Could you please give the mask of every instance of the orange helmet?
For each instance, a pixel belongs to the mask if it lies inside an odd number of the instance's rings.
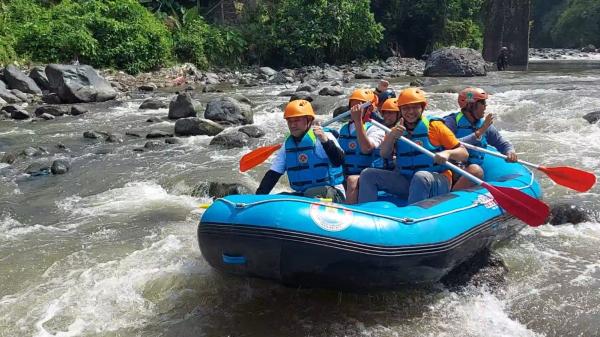
[[[468,103],[474,103],[480,100],[486,100],[489,96],[483,89],[479,88],[468,87],[459,92],[458,99],[458,103],[461,109],[466,107]]]
[[[427,105],[427,101],[425,97],[425,92],[418,88],[413,87],[409,87],[401,91],[397,99],[398,107],[405,105],[420,103],[424,109]]]
[[[357,100],[363,102],[373,102],[376,106],[377,102],[377,97],[373,92],[372,90],[368,89],[355,89],[352,93],[349,99],[350,100]]]
[[[387,98],[389,99],[385,100],[381,108],[381,111],[390,111],[399,112],[400,110],[398,104],[398,99],[396,98]]]
[[[308,116],[313,119],[315,118],[315,114],[311,104],[306,100],[295,100],[288,103],[285,108],[284,113],[284,118],[286,119],[292,117]]]

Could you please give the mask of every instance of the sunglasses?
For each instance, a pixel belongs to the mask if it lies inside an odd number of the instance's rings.
[[[487,105],[486,100],[480,100],[476,102],[480,104],[484,106],[485,106]]]

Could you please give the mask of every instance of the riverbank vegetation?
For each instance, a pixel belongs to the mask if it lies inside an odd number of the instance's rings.
[[[191,62],[200,68],[245,66],[255,64],[283,67],[294,67],[313,64],[348,62],[352,60],[395,55],[418,57],[440,47],[451,45],[481,49],[484,0],[265,0],[246,1],[168,0],[0,0],[0,64],[16,61],[39,63],[80,61],[99,68],[109,67],[133,73],[152,70],[176,62]],[[600,16],[600,5],[594,0],[535,0],[533,27],[544,32],[535,34],[541,41],[566,47],[576,47],[586,44],[599,44],[600,28],[596,18]],[[231,5],[233,9],[224,15],[224,3]],[[221,5],[221,15],[215,15],[215,5]]]

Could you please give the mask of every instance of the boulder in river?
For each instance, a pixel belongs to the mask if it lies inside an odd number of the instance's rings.
[[[219,124],[209,120],[195,117],[186,118],[178,119],[175,124],[174,131],[175,135],[180,136],[188,136],[205,135],[214,136],[218,134],[224,130],[224,127]]]
[[[248,145],[250,141],[250,137],[246,134],[238,131],[234,131],[232,132],[220,133],[211,140],[210,145],[219,145],[224,147],[228,149],[235,148],[239,148]]]
[[[7,105],[2,108],[1,111],[6,112],[9,114],[12,119],[21,120],[27,119],[31,118],[31,116],[28,112],[21,108],[17,106],[11,105]]]
[[[191,195],[195,197],[203,197],[208,196],[214,198],[221,198],[228,195],[247,194],[252,194],[253,192],[249,187],[242,184],[236,183],[209,182],[201,182],[192,189]]]
[[[480,52],[469,48],[462,48],[450,47],[433,51],[427,60],[424,71],[424,76],[430,76],[435,77],[440,76],[463,77],[482,76],[486,76],[485,63]]]
[[[51,169],[52,174],[63,174],[67,173],[70,169],[70,164],[68,160],[62,159],[56,159],[58,160],[54,160],[52,164]]]
[[[596,111],[587,114],[582,117],[591,124],[594,124],[600,120],[600,111]]]
[[[573,224],[577,224],[582,222],[591,221],[591,215],[589,211],[579,206],[563,203],[559,203],[551,206],[551,214],[549,220],[550,224],[555,225],[559,225],[568,223]]]
[[[29,76],[38,86],[41,90],[46,91],[50,90],[49,82],[47,77],[45,73],[45,69],[44,68],[40,66],[36,66],[30,71]]]
[[[140,110],[146,109],[151,110],[159,109],[168,107],[167,106],[167,105],[164,101],[154,98],[149,98],[142,102],[142,103],[139,107]]]
[[[45,71],[50,85],[50,91],[57,94],[63,103],[71,103],[102,102],[114,99],[118,94],[108,81],[99,75],[93,67],[86,65],[69,65],[51,64],[46,67]]]
[[[198,111],[201,107],[200,103],[196,101],[187,93],[180,93],[170,101],[169,107],[168,118],[171,119],[177,119],[191,117],[196,117]]]
[[[4,79],[7,85],[12,89],[16,89],[22,92],[37,95],[41,95],[42,91],[41,90],[33,79],[22,72],[18,68],[13,65],[8,65],[4,70]]]
[[[253,123],[253,114],[251,105],[246,103],[241,102],[231,97],[220,97],[222,98],[215,99],[209,102],[204,113],[204,118],[220,123],[235,125],[244,125]]]

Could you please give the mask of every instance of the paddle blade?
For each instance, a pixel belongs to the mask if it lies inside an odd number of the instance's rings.
[[[244,172],[264,162],[268,158],[282,146],[280,143],[276,145],[268,146],[258,148],[244,155],[240,160],[240,171]]]
[[[548,167],[540,166],[539,169],[548,175],[548,177],[558,184],[580,192],[587,192],[592,188],[596,181],[596,177],[593,173],[566,166],[562,167]]]
[[[547,221],[550,211],[549,206],[543,202],[518,190],[513,188],[494,186],[484,182],[482,186],[486,188],[492,195],[500,207],[501,207],[507,212],[531,226],[536,227],[543,224]]]

